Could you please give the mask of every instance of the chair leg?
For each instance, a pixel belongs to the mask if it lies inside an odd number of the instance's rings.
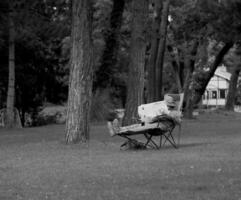
[[[178,131],[178,139],[177,143],[178,147],[180,144],[181,132],[181,128],[182,128],[180,123]]]
[[[165,139],[165,140],[163,144],[163,146],[166,142],[167,140],[174,148],[178,148],[174,139],[172,135],[172,134],[169,133],[168,135],[164,135]]]
[[[144,134],[145,138],[146,136],[147,141],[145,145],[151,146],[152,147],[158,149],[160,148],[152,139],[153,136],[148,134]],[[149,145],[149,143],[152,143],[152,145]]]
[[[173,136],[171,132],[169,138],[171,138],[172,144],[176,149],[177,147],[177,145]]]
[[[167,140],[174,148],[178,148],[178,147],[172,134],[173,129],[171,130],[166,134],[168,135],[164,134],[163,135],[165,138],[165,140],[163,144],[163,146],[166,142]]]
[[[125,135],[121,136],[122,137],[128,140],[126,141],[123,143],[122,143],[120,147],[125,147],[123,146],[127,145],[128,141],[133,143],[133,139],[127,136],[123,136]]]
[[[145,146],[149,146],[148,145],[150,141],[151,135],[149,138],[145,133],[144,136],[145,136],[147,140],[145,144]]]
[[[160,144],[159,145],[161,149],[162,146],[162,133],[160,136]]]

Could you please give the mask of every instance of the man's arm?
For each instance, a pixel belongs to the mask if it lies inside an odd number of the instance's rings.
[[[177,123],[180,124],[181,122],[182,113],[179,111],[170,111],[168,115]]]

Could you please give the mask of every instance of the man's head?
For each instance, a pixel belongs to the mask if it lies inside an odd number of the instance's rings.
[[[165,95],[164,98],[164,100],[169,109],[174,109],[176,106],[176,104],[173,98],[174,97],[168,96],[170,95]]]

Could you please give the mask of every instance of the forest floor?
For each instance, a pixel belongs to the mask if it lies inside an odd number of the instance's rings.
[[[110,138],[105,124],[93,124],[91,128],[91,139],[89,145],[65,145],[64,140],[64,125],[55,125],[15,130],[0,129],[0,200],[42,200],[46,199],[55,200],[144,200],[225,200],[241,200],[241,114],[218,112],[200,114],[196,120],[184,120],[180,148],[175,149],[168,145],[160,150],[128,150],[124,151],[120,150],[120,145],[123,141],[119,137]]]

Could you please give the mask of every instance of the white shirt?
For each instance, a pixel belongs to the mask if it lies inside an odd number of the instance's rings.
[[[138,113],[140,117],[142,122],[150,123],[154,117],[161,115],[166,114],[168,115],[170,112],[168,109],[167,105],[166,105],[165,101],[157,101],[159,102],[155,102],[148,104],[143,104],[138,107]]]

